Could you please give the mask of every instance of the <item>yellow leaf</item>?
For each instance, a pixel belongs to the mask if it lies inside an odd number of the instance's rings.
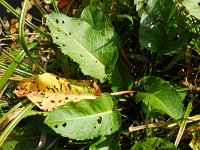
[[[79,101],[85,99],[96,99],[100,94],[100,90],[96,82],[94,82],[90,80],[75,80],[62,78],[50,73],[45,73],[41,75],[36,75],[31,77],[27,79],[22,80],[17,86],[14,92],[18,97],[26,97],[41,109],[47,111],[51,111],[59,106],[63,105],[69,102],[74,102]]]

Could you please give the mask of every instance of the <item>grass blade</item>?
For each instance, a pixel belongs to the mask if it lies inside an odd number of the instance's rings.
[[[192,107],[192,101],[190,101],[185,112],[184,117],[181,123],[179,131],[175,142],[174,145],[177,147],[180,141],[185,129],[187,122],[187,120],[191,111]]]
[[[2,90],[2,89],[8,80],[15,70],[18,65],[24,57],[26,54],[24,51],[21,51],[11,64],[9,66],[5,73],[3,75],[0,81],[0,90]]]
[[[5,130],[4,129],[0,136],[0,148],[8,136],[17,124],[22,120],[35,105],[33,103],[29,103],[31,104],[26,105],[20,114],[6,127]]]
[[[59,9],[56,4],[55,0],[51,0],[53,7],[56,13],[60,13]]]

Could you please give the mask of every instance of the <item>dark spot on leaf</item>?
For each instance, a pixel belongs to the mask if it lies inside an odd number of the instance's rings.
[[[99,125],[102,121],[102,117],[99,117],[97,120],[97,121]]]
[[[59,20],[57,18],[56,21],[57,25],[59,22]]]
[[[71,91],[71,85],[69,84],[67,84],[67,86]]]
[[[198,6],[200,6],[200,2],[198,2]]]
[[[53,103],[56,101],[52,100],[50,101]]]
[[[53,92],[54,94],[55,92],[55,91],[52,87],[51,89]]]
[[[68,97],[66,97],[65,100],[68,100]]]
[[[62,126],[65,127],[66,127],[67,123],[63,123]]]
[[[96,126],[94,126],[94,129],[96,129]]]
[[[57,80],[59,80],[59,77],[56,77]]]
[[[49,87],[45,87],[49,90],[51,89]]]
[[[113,130],[111,127],[111,132]]]
[[[80,55],[80,57],[83,57],[83,55]]]
[[[63,46],[66,46],[64,43]]]
[[[94,61],[97,63],[98,63],[98,61]]]
[[[69,32],[69,35],[71,35],[71,32]]]
[[[90,87],[93,88],[94,88],[94,84],[92,80],[90,80],[90,84],[91,82]]]
[[[63,25],[65,23],[63,19],[62,21]]]
[[[56,128],[58,128],[58,125],[53,126]]]
[[[39,106],[43,106],[42,103],[43,102],[38,102]]]
[[[59,30],[58,28],[58,32],[62,32]]]
[[[56,37],[54,38],[58,39],[60,38]]]
[[[62,92],[62,85],[61,83],[60,89]]]
[[[59,103],[63,102],[61,101],[63,100],[59,100]]]

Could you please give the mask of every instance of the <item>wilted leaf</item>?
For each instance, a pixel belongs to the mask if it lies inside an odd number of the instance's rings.
[[[80,65],[80,68],[85,75],[89,75],[98,79],[103,82],[107,79],[107,74],[111,72],[114,68],[118,55],[118,49],[111,39],[104,34],[93,26],[85,21],[77,18],[68,17],[62,14],[50,14],[46,16],[46,24],[51,31],[51,35],[53,38],[54,43],[60,46],[62,52],[67,55]]]
[[[14,92],[18,97],[23,97],[27,96],[31,101],[41,109],[44,110],[51,111],[59,106],[63,105],[69,102],[74,102],[79,101],[83,99],[96,99],[100,94],[100,90],[96,83],[89,80],[76,80],[61,78],[55,75],[49,73],[45,73],[41,75],[36,75],[29,78],[21,81],[17,86],[17,87]]]
[[[181,119],[183,115],[183,106],[182,101],[178,93],[177,93],[175,88],[166,81],[157,77],[144,77],[139,81],[140,89],[141,87],[141,92],[138,92],[136,95],[136,101],[138,102],[142,101],[148,106],[150,106],[155,109],[162,113],[166,113],[167,114],[174,119],[177,120]]]
[[[57,133],[61,134],[63,137],[67,137],[78,140],[92,139],[99,136],[109,135],[113,133],[119,129],[121,125],[121,121],[120,114],[118,111],[114,110],[115,103],[113,97],[109,94],[101,94],[101,96],[96,100],[92,101],[90,100],[86,100],[80,101],[76,103],[69,103],[65,105],[60,107],[48,115],[45,121],[46,124],[50,127]]]

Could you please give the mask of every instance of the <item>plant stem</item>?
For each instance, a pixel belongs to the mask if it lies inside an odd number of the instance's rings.
[[[45,70],[40,66],[39,66],[33,58],[31,54],[28,49],[24,36],[24,23],[26,11],[27,5],[29,1],[30,0],[24,0],[24,1],[20,17],[19,24],[19,37],[20,43],[22,47],[27,55],[31,60],[33,64],[37,64],[36,65],[40,71],[42,71],[44,74]]]
[[[60,12],[56,4],[55,0],[51,0],[53,6],[56,13],[60,13]]]

